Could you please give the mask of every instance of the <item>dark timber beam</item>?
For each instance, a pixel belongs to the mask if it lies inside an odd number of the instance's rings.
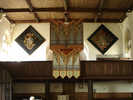
[[[46,100],[51,100],[49,98],[50,86],[49,81],[46,81],[45,84],[45,94]]]
[[[4,13],[10,13],[25,12],[65,12],[65,9],[62,7],[56,7],[54,8],[35,8],[31,10],[28,8],[19,8],[5,9],[1,8]],[[97,13],[97,8],[70,8],[66,11],[71,12],[77,12],[82,13],[80,12],[87,13]],[[114,9],[108,8],[104,8],[103,7],[102,12],[110,12],[119,13],[126,12],[129,10],[127,9],[123,9],[125,8],[120,9],[116,9],[112,8]]]
[[[88,100],[93,100],[93,82],[94,81],[90,80],[88,82]]]
[[[31,1],[32,0],[25,0],[27,4],[28,5],[31,12],[33,11],[33,7]]]
[[[7,15],[4,16],[12,24],[14,23],[13,20],[10,19]],[[0,8],[0,13],[4,13],[2,8]],[[2,15],[3,16],[3,15]]]
[[[132,12],[133,10],[133,0],[127,0],[127,4],[126,2],[125,6],[128,6],[128,12]]]
[[[123,13],[123,15],[120,19],[120,22],[122,22],[126,19],[127,15],[126,13]]]
[[[36,14],[38,13],[34,13],[34,16],[37,22],[41,21],[40,20],[38,15]]]
[[[39,22],[39,18],[37,14],[38,13],[33,12],[33,8],[34,9],[32,5],[31,0],[25,0],[27,4],[29,7],[30,12],[32,12],[34,16],[36,21]]]
[[[15,22],[9,18],[10,17],[6,15],[5,18],[12,24],[16,23]]]
[[[99,3],[99,5],[98,10],[101,11],[102,11],[102,10],[104,4],[104,0],[100,0]]]
[[[120,19],[100,19],[100,18],[96,21],[99,22],[104,22],[107,23],[105,22],[109,23],[113,23],[111,22],[116,23],[121,23]],[[14,20],[15,23],[38,23],[34,20]],[[48,19],[40,19],[39,23],[46,23],[51,21]],[[87,18],[82,21],[83,22],[93,22],[96,20],[94,19],[89,19]],[[74,21],[78,20],[77,21],[80,19],[68,19],[68,21],[76,20]],[[59,21],[64,21],[64,19],[53,19]]]
[[[67,22],[69,18],[68,8],[69,6],[69,0],[64,0],[64,10],[65,10],[64,14],[65,22]]]
[[[64,7],[65,11],[68,11],[69,4],[69,0],[64,0]]]
[[[97,6],[97,11],[95,19],[95,22],[97,22],[99,16],[102,16],[102,12],[103,14],[102,9],[104,4],[104,0],[99,0],[98,7]]]

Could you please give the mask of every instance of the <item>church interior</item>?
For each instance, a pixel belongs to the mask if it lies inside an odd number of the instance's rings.
[[[133,26],[133,0],[0,0],[0,100],[132,100],[133,98]]]

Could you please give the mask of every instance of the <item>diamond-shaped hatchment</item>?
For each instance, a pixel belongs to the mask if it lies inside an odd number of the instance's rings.
[[[94,46],[95,47],[103,54],[115,43],[118,39],[114,34],[103,25],[102,25],[88,38],[88,42],[89,40]]]
[[[45,40],[32,26],[29,26],[23,33],[18,36],[15,40],[29,55],[33,53]]]

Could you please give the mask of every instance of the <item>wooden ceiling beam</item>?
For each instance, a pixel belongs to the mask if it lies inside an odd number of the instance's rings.
[[[64,14],[65,22],[67,22],[69,18],[68,8],[69,6],[69,0],[64,0],[64,10],[65,10]]]
[[[68,11],[69,4],[69,0],[64,0],[64,7],[65,11]]]
[[[36,21],[39,22],[40,19],[39,18],[37,14],[38,13],[33,12],[33,8],[34,9],[32,5],[31,0],[25,0],[27,4],[29,7],[30,12],[32,12],[34,16]]]
[[[5,18],[12,24],[16,23],[15,22],[9,18],[10,17],[6,15]]]
[[[128,12],[132,12],[133,10],[133,0],[128,0],[127,2],[129,3],[125,5],[128,6]]]
[[[104,0],[100,0],[99,3],[98,8],[99,12],[100,10],[101,12],[104,5]]]
[[[37,13],[34,13],[34,16],[37,22],[41,21],[40,20],[40,19]]]
[[[25,0],[27,4],[28,5],[31,12],[33,11],[33,7],[31,1],[32,0]]]
[[[60,7],[57,8],[57,7],[53,8],[34,8],[32,11],[28,8],[22,8],[16,9],[18,8],[7,9],[3,9],[1,8],[4,13],[9,13],[24,12],[65,12],[64,8]],[[79,12],[79,13],[81,12],[86,13],[90,13],[88,12],[92,13],[97,12],[97,9],[95,8],[70,8],[69,7],[68,12]],[[127,9],[114,9],[108,8],[104,8],[103,7],[102,12],[112,12],[117,13],[126,12],[129,10]]]
[[[97,11],[95,19],[95,22],[97,22],[97,21],[100,15],[101,17],[103,12],[102,10],[104,5],[104,0],[99,0],[98,6],[97,7]]]
[[[123,13],[123,15],[120,19],[120,22],[122,22],[126,19],[127,15],[126,13]]]
[[[104,22],[107,23],[105,22],[109,23],[113,23],[111,22],[116,23],[121,23],[120,19],[105,19],[101,18],[103,19],[98,19],[97,22]],[[34,20],[14,20],[15,23],[38,23]],[[39,23],[46,23],[50,22],[50,19],[40,19]],[[94,19],[89,19],[87,18],[82,21],[83,22],[93,22],[96,20]],[[77,20],[77,21],[80,19],[68,19],[68,21]],[[64,21],[64,19],[53,19],[59,21]]]

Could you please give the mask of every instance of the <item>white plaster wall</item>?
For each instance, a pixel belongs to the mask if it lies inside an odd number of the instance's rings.
[[[127,33],[128,28],[127,30],[127,24],[126,23],[128,22],[124,21],[120,26],[120,28],[122,32],[122,38],[123,42],[122,40],[123,46],[123,57],[128,57],[126,49],[127,49],[127,47],[125,41],[126,41],[125,37]],[[126,34],[125,35],[125,33],[126,33]]]
[[[48,23],[41,23],[39,24],[16,24],[14,29],[14,33],[12,33],[13,37],[13,41],[9,47],[6,49],[8,49],[8,53],[1,53],[0,60],[3,61],[41,61],[52,60],[52,52],[49,48],[50,31],[50,24]],[[21,48],[15,41],[15,39],[30,25],[31,25],[47,40],[38,48],[30,55]]]
[[[17,83],[14,85],[13,92],[14,93],[45,93],[45,84],[43,83]]]
[[[14,28],[14,30],[12,34],[13,38],[13,40],[12,44],[8,47],[6,48],[8,52],[6,53],[0,53],[0,61],[41,61],[52,60],[52,52],[49,48],[50,32],[50,23],[39,23],[33,24],[28,23],[30,24],[16,24]],[[102,24],[103,24],[119,38],[119,40],[104,54],[107,55],[122,55],[123,51],[123,46],[122,39],[123,41],[122,35],[122,31],[121,33],[120,26],[122,24],[110,23],[84,23],[83,27],[84,43],[84,49],[81,53],[80,58],[80,60],[96,60],[96,56],[99,55],[103,55],[87,40],[90,35]],[[29,55],[14,41],[18,35],[19,36],[29,25],[32,25],[46,40],[43,44],[30,55]],[[7,27],[6,25],[1,28],[5,31],[6,31],[6,28],[4,28]]]
[[[21,55],[24,55],[28,58],[25,60],[35,60],[39,61],[37,60],[42,61],[52,59],[52,55],[51,53],[50,55],[51,51],[49,48],[50,31],[50,24],[48,23],[41,23],[39,24],[17,24],[15,29],[14,38],[14,39],[18,37],[16,36],[18,36],[30,25],[31,25],[44,37],[46,41],[38,48],[34,51],[36,52],[33,52],[33,54],[29,56],[20,46],[19,47],[17,43],[16,45],[18,46],[19,50],[15,51],[18,52],[19,55],[20,51],[23,52],[19,57],[21,58]]]
[[[129,81],[103,81],[105,82],[101,81],[103,82],[93,82],[93,91],[96,93],[123,93],[121,92],[126,93],[132,93],[133,91],[133,82]],[[75,83],[75,92],[88,92],[88,86],[86,85],[88,85],[86,82],[82,84],[84,86],[81,87],[79,83]]]
[[[90,42],[89,43],[87,39],[90,37],[93,32],[95,32],[98,27],[102,24],[106,26],[113,34],[119,38],[119,40],[113,45],[112,46],[104,55],[109,55],[107,56],[113,55],[111,56],[116,55],[121,56],[123,52],[123,48],[122,37],[122,33],[120,29],[120,25],[122,24],[119,23],[84,23],[84,49],[81,54],[82,54],[83,57],[81,57],[83,61],[84,60],[96,60],[96,56],[98,55],[102,55]]]
[[[8,20],[5,18],[3,16],[0,20],[0,48],[1,48],[2,48],[3,38],[4,34],[5,34],[9,32],[10,32],[10,24]],[[3,50],[1,49],[0,50]]]
[[[93,85],[93,91],[97,93],[133,93],[133,82],[131,81],[106,81],[102,82],[94,82]],[[43,83],[17,83],[14,85],[13,92],[16,93],[45,93],[45,84]],[[50,92],[63,92],[63,84],[61,83],[51,83],[50,86]],[[75,83],[75,92],[88,92],[88,87],[86,82],[82,83],[84,84]],[[84,86],[81,86],[82,85]]]
[[[133,12],[129,13],[126,15],[128,16],[122,24],[123,28],[122,26],[123,32],[124,35],[125,31],[123,31],[128,29],[131,34],[130,35],[132,41],[131,48],[131,55],[129,55],[132,59],[133,57]],[[125,52],[124,53],[125,55]]]
[[[133,82],[131,81],[106,81],[104,82],[93,82],[93,91],[97,93],[133,93]],[[81,89],[79,86],[80,84],[79,83],[75,83],[75,92],[88,92],[88,88],[87,83],[83,83],[83,87]]]
[[[97,93],[116,93],[125,92],[130,93],[128,92],[133,92],[133,82],[123,81],[114,81],[110,82],[112,81],[108,81],[106,82],[94,82],[93,87],[94,91]]]

